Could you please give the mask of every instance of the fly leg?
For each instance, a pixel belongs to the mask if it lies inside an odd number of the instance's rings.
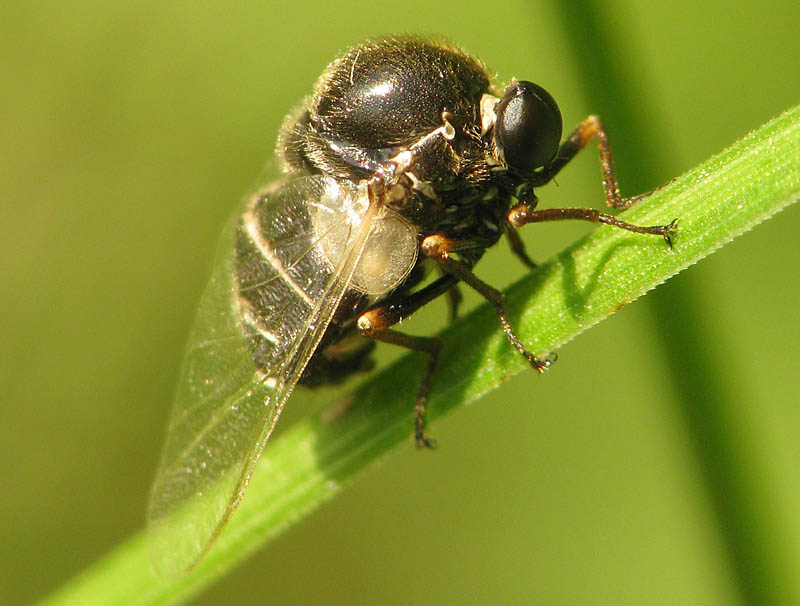
[[[454,322],[457,318],[460,305],[463,299],[463,296],[456,283],[446,292],[448,308],[448,319],[450,323]]]
[[[591,115],[581,122],[578,126],[561,145],[553,161],[543,172],[537,174],[531,182],[532,186],[540,186],[550,181],[590,142],[596,137],[602,171],[606,205],[612,208],[622,209],[627,208],[650,195],[650,192],[627,198],[623,198],[620,193],[614,167],[613,158],[609,139],[602,122],[597,116]]]
[[[431,381],[442,346],[440,338],[411,336],[386,328],[377,331],[365,331],[364,335],[379,341],[396,345],[428,354],[429,358],[415,400],[414,410],[415,432],[415,440],[418,448],[435,448],[436,441],[426,436],[424,431],[426,406]]]
[[[460,306],[463,300],[463,296],[456,281],[445,293],[447,303],[448,317],[449,324],[453,322],[457,319]],[[441,271],[444,277],[450,275],[442,269]]]
[[[617,209],[628,208],[651,194],[650,192],[627,198],[621,196],[617,182],[609,139],[601,120],[596,116],[589,116],[579,125],[561,145],[553,161],[541,172],[536,174],[522,185],[517,193],[519,204],[511,208],[507,215],[507,221],[511,228],[519,228],[528,223],[574,219],[606,224],[637,233],[659,235],[663,237],[670,248],[672,248],[672,236],[677,232],[677,218],[667,225],[642,227],[623,221],[611,215],[584,208],[559,208],[540,210],[534,210],[538,201],[532,190],[552,180],[589,142],[596,139],[600,157],[606,206]],[[512,251],[526,263],[527,256],[521,256],[518,250],[518,246],[510,235],[514,232],[509,229],[508,233],[511,241]]]
[[[545,371],[554,362],[553,358],[540,358],[528,351],[517,336],[512,327],[503,303],[503,294],[484,282],[474,275],[469,267],[463,263],[453,259],[450,255],[455,252],[474,247],[474,243],[463,241],[455,241],[442,235],[438,234],[424,238],[421,244],[420,251],[427,257],[435,261],[448,273],[462,281],[475,290],[494,306],[502,327],[509,341],[526,360],[539,372]]]
[[[446,274],[419,291],[396,299],[390,299],[382,304],[367,311],[358,318],[357,326],[363,336],[428,354],[429,358],[415,400],[414,412],[415,426],[415,439],[418,447],[435,448],[435,441],[425,436],[425,413],[431,380],[437,364],[442,345],[441,339],[434,337],[423,337],[406,335],[389,328],[406,318],[421,307],[437,297],[454,289],[459,278],[450,274]]]
[[[512,252],[525,267],[532,271],[537,269],[537,264],[531,259],[527,253],[523,242],[519,235],[516,227],[509,222],[506,222],[505,228],[505,232],[508,239],[509,245]]]
[[[621,220],[613,216],[592,209],[582,208],[555,208],[539,210],[534,210],[524,203],[520,203],[510,209],[507,216],[508,223],[514,228],[518,228],[529,223],[574,219],[610,225],[636,233],[659,235],[663,237],[668,246],[672,248],[672,238],[677,230],[677,218],[667,225],[651,226],[639,226]]]

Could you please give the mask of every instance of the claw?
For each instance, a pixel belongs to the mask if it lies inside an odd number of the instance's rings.
[[[673,248],[673,242],[672,237],[678,233],[677,224],[678,219],[674,218],[668,225],[664,227],[664,231],[663,236],[671,251]]]
[[[557,360],[557,355],[555,352],[551,352],[542,357],[535,356],[530,358],[529,360],[534,369],[541,373],[542,373],[549,369]]]
[[[421,449],[425,448],[429,449],[433,449],[437,448],[437,444],[436,440],[428,437],[423,434],[416,435],[416,443],[418,448]]]

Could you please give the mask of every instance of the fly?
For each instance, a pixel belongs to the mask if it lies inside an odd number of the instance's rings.
[[[492,302],[510,343],[540,372],[552,363],[529,352],[514,332],[503,305],[501,293],[475,276],[472,269],[487,249],[505,234],[516,257],[534,269],[516,230],[529,223],[573,219],[602,223],[638,233],[662,236],[669,246],[677,224],[641,227],[588,208],[538,209],[534,189],[551,181],[571,159],[593,139],[599,144],[606,204],[614,209],[627,208],[646,196],[620,197],[608,139],[600,119],[590,115],[563,142],[561,113],[550,93],[532,82],[513,80],[503,88],[494,87],[485,64],[450,43],[411,37],[387,37],[361,43],[331,62],[318,81],[311,96],[285,120],[276,150],[284,177],[250,197],[225,233],[210,284],[204,294],[189,342],[162,457],[150,498],[149,532],[158,572],[177,575],[200,560],[242,499],[255,465],[295,385],[333,384],[371,366],[371,353],[377,340],[427,354],[428,362],[414,403],[415,439],[419,447],[434,446],[425,431],[425,405],[442,343],[438,338],[405,335],[392,327],[438,296],[448,295],[453,317],[459,301],[458,284],[462,282]],[[429,266],[438,266],[441,277],[424,282]]]

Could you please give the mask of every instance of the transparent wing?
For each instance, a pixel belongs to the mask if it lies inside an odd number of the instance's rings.
[[[181,574],[202,557],[242,498],[256,462],[267,441],[287,399],[323,335],[360,259],[376,210],[368,203],[365,189],[344,188],[329,178],[304,176],[281,184],[270,192],[255,196],[223,236],[210,284],[205,291],[189,341],[167,435],[167,440],[150,498],[148,514],[148,533],[156,572],[162,575]],[[331,249],[341,253],[332,258]]]

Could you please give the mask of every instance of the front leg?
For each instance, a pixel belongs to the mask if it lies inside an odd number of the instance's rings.
[[[590,142],[596,137],[602,171],[606,206],[619,209],[627,208],[650,195],[650,192],[627,198],[623,198],[620,193],[615,172],[613,157],[609,139],[603,124],[597,116],[591,115],[581,122],[571,134],[561,145],[555,158],[545,170],[537,175],[533,181],[533,186],[540,186],[550,181]]]
[[[671,250],[673,245],[672,238],[677,231],[677,218],[667,225],[649,226],[640,226],[626,222],[615,217],[592,209],[584,208],[554,208],[539,210],[532,210],[528,205],[521,203],[511,208],[507,215],[507,221],[513,228],[518,228],[530,223],[564,220],[581,220],[609,225],[632,232],[662,236]]]

